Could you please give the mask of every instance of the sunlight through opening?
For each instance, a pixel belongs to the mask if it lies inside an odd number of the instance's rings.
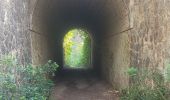
[[[81,68],[85,69],[90,68],[91,60],[91,40],[88,33],[87,32],[80,29],[74,29],[72,30],[71,30],[65,35],[63,44],[64,52],[64,67],[67,68]]]

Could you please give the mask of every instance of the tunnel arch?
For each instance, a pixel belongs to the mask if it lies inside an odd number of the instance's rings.
[[[31,35],[32,62],[35,64],[42,64],[46,62],[46,61],[50,59],[55,61],[61,66],[63,65],[62,46],[62,38],[66,30],[73,27],[81,27],[91,31],[90,32],[93,38],[93,65],[96,70],[99,70],[108,81],[117,87],[116,85],[120,84],[123,81],[117,82],[119,83],[115,82],[115,79],[122,77],[127,79],[124,85],[128,85],[128,79],[121,70],[121,66],[130,66],[128,61],[130,59],[128,55],[122,57],[114,58],[114,56],[119,54],[119,51],[128,53],[124,51],[130,44],[125,45],[121,44],[124,39],[128,44],[128,36],[127,31],[132,28],[131,17],[129,9],[130,9],[132,0],[125,0],[127,1],[121,0],[122,1],[116,0],[59,0],[50,0],[48,1],[38,0],[33,3],[33,8],[31,16],[31,29],[30,27]],[[119,75],[121,74],[113,71],[120,70],[123,75]],[[122,60],[123,64],[118,61],[118,59]]]
[[[92,42],[93,45],[93,43],[96,39],[94,35],[95,34],[92,34],[93,31],[88,29],[87,27],[77,26],[69,26],[71,27],[67,27],[63,32],[61,37],[62,39],[62,43],[64,41],[64,37],[70,30],[79,29],[87,33],[89,36]]]
[[[106,2],[102,0],[93,2],[89,1],[91,0],[84,1],[74,0],[70,0],[67,4],[67,0],[54,0],[43,2],[45,1],[37,0],[35,3],[33,11],[31,18],[32,18],[31,28],[32,32],[32,41],[38,41],[39,36],[39,40],[41,36],[45,41],[52,43],[51,39],[52,40],[58,40],[58,42],[60,42],[60,49],[62,40],[59,40],[64,36],[65,30],[66,30],[70,29],[69,28],[77,27],[81,27],[89,31],[94,34],[89,34],[93,37],[94,43],[96,40],[95,44],[102,39],[100,39],[102,33],[105,33],[106,23],[111,21],[108,21],[109,18],[108,13],[101,13],[100,10],[104,12],[105,12],[106,7],[105,9],[100,9],[105,6],[103,2]],[[64,65],[57,59],[61,59],[62,58],[57,58],[50,56],[53,55],[55,54],[48,54],[48,57],[43,59],[40,61],[37,60],[43,58],[43,56],[41,57],[42,54],[38,54],[38,51],[37,53],[38,55],[35,54],[36,50],[34,50],[35,46],[34,48],[35,43],[32,43],[32,47],[33,47],[32,51],[34,54],[32,55],[36,57],[33,57],[33,62],[38,63],[36,64],[44,62],[48,58],[50,58],[56,60],[62,64],[59,65]],[[41,51],[46,53],[43,54],[47,54],[47,52],[53,52],[56,50],[50,51],[45,50],[47,51]],[[95,5],[97,4],[98,6],[93,8],[93,7],[89,5]],[[44,48],[50,48],[46,43],[46,47],[45,45]],[[35,34],[39,34],[40,35],[36,38]],[[70,13],[71,17],[67,17]],[[59,50],[61,54],[61,52],[63,50]],[[53,45],[54,47],[54,44],[50,45],[52,46]],[[55,10],[58,9],[60,10]],[[104,16],[102,15],[105,14]],[[36,47],[39,48],[41,47]]]

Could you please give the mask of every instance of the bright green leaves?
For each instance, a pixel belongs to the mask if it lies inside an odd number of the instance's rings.
[[[54,62],[50,60],[46,64],[38,66],[35,66],[31,64],[21,65],[17,62],[16,56],[12,56],[9,54],[10,55],[5,55],[0,58],[0,96],[0,100],[47,100],[47,99],[49,96],[51,89],[54,85],[54,83],[49,77],[53,76],[59,66]]]
[[[130,76],[136,76],[137,74],[137,68],[132,67],[127,70],[129,71],[127,71]]]
[[[64,59],[65,67],[78,68],[84,68],[89,66],[90,62],[91,48],[90,50],[91,44],[91,43],[89,35],[84,31],[80,29],[74,29],[70,31],[65,35],[63,44],[64,50]]]

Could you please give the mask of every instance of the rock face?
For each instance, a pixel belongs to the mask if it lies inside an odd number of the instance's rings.
[[[131,2],[126,3],[127,6],[128,5],[129,9],[127,9],[129,13],[127,16],[129,17],[127,21],[121,21],[120,25],[122,26],[118,27],[118,30],[123,28],[123,31],[118,31],[119,34],[115,35],[109,35],[113,37],[111,37],[105,41],[103,42],[104,46],[100,48],[102,48],[102,55],[103,53],[102,60],[102,67],[105,74],[105,75],[108,79],[114,86],[118,88],[118,89],[123,87],[128,84],[128,79],[126,73],[127,68],[132,66],[137,67],[152,67],[160,69],[163,73],[165,71],[164,69],[170,61],[169,57],[170,37],[169,39],[170,31],[170,1],[168,0],[161,1],[159,0],[128,0]],[[126,19],[126,15],[121,18]],[[118,32],[113,32],[116,30],[113,30],[112,34]],[[128,26],[129,24],[129,28],[125,28]],[[121,9],[125,6],[125,3],[124,5]]]
[[[29,15],[28,10],[29,12],[28,4],[28,0],[1,0],[0,3],[0,55],[8,54],[9,53],[16,54],[18,57],[20,62],[24,64],[26,62],[30,62],[31,60],[31,56],[30,49],[31,51],[30,39],[30,35],[28,30],[29,28]]]
[[[168,10],[169,5],[168,4],[170,3],[168,0],[162,1],[156,0],[146,1],[136,1],[134,5],[134,29],[130,31],[131,39],[131,56],[132,54],[131,61],[132,59],[131,64],[132,66],[145,67],[157,67],[161,69],[163,68],[166,60],[169,54],[168,55],[167,49],[168,45],[166,44],[169,39],[168,36],[169,33],[168,28],[170,24],[168,26],[169,20],[169,14],[168,14],[170,9]]]
[[[167,65],[170,61],[170,0],[102,0],[96,1],[98,0],[90,1],[92,0],[87,0],[82,3],[78,1],[70,0],[74,3],[69,3],[64,0],[39,1],[35,0],[0,0],[0,55],[8,54],[9,53],[16,54],[20,62],[24,64],[25,63],[31,62],[35,64],[40,64],[45,63],[48,59],[53,59],[62,64],[63,57],[62,50],[62,38],[66,32],[61,29],[67,29],[68,24],[73,21],[80,22],[75,26],[71,24],[73,28],[74,27],[79,25],[93,30],[94,34],[91,34],[94,41],[93,46],[94,51],[93,56],[93,61],[96,68],[100,69],[103,75],[114,87],[118,89],[128,86],[129,80],[126,72],[128,68],[132,66],[139,67],[152,67],[157,68],[163,71]],[[72,16],[68,17],[67,18],[67,13]],[[65,5],[69,8],[64,9]],[[57,34],[50,34],[55,33]]]

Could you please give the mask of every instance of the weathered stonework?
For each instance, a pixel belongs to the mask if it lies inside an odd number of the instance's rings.
[[[105,78],[113,85],[115,89],[119,89],[127,87],[129,84],[129,78],[127,74],[127,70],[130,66],[130,42],[131,44],[129,33],[130,35],[130,31],[132,28],[132,24],[129,22],[133,20],[130,20],[131,14],[129,10],[132,5],[130,5],[130,1],[128,0],[126,2],[114,0],[112,0],[113,3],[116,2],[115,9],[118,8],[120,8],[119,9],[116,14],[116,19],[113,24],[112,23],[109,31],[108,29],[108,32],[103,40],[101,41],[102,45],[100,46],[101,50],[102,57],[101,58],[101,69],[104,75],[104,79]]]
[[[118,39],[115,41],[122,41],[117,38],[118,36],[122,36],[122,34],[127,35],[128,35],[128,39],[124,38],[120,38],[122,39],[129,43],[129,47],[125,46],[122,48],[127,52],[123,54],[122,53],[118,53],[113,49],[108,49],[115,46],[115,43],[121,47],[114,47],[118,48],[122,47],[123,45],[117,42],[113,43],[109,40],[107,40],[108,42],[104,43],[103,49],[104,49],[102,54],[108,53],[108,56],[103,56],[102,59],[104,58],[107,60],[102,60],[103,63],[107,63],[104,65],[102,65],[104,70],[105,68],[107,71],[103,70],[108,75],[104,75],[108,78],[108,76],[111,77],[109,80],[114,86],[116,83],[116,88],[121,88],[123,84],[123,75],[117,78],[113,78],[113,73],[115,73],[117,77],[118,74],[123,72],[117,69],[116,72],[112,72],[114,69],[119,68],[123,68],[126,70],[128,66],[131,67],[151,67],[159,69],[164,73],[165,69],[165,68],[170,61],[169,51],[170,49],[169,39],[170,29],[170,1],[168,0],[160,1],[162,0],[130,0],[129,4],[129,21],[125,20],[121,21],[119,20],[121,23],[116,32],[117,33],[121,32],[115,36],[111,34],[115,33],[115,29],[109,36],[114,36],[112,40]],[[118,57],[125,58],[121,59],[120,59],[113,63],[112,59],[110,56],[113,52],[113,55],[117,55],[116,58],[120,58]],[[124,63],[125,60],[124,59],[129,59],[129,63]],[[130,25],[129,30],[128,27],[123,27],[128,25]],[[118,82],[122,83],[122,84],[117,84]],[[130,55],[125,57],[124,56],[124,55]],[[114,45],[109,45],[112,43]],[[113,68],[109,66],[114,66]],[[126,19],[126,16],[123,18]],[[117,85],[121,85],[119,86],[117,87]],[[123,62],[124,64],[122,67]],[[125,31],[120,31],[123,30]]]
[[[23,1],[17,0],[1,0],[0,3],[0,54],[2,55],[7,54],[11,52],[16,52],[19,59],[20,63],[30,62],[31,57],[30,48],[30,35],[28,30],[29,24],[29,15],[28,11],[29,11],[28,5],[28,1],[26,0],[21,0]]]
[[[168,12],[170,11],[168,7],[170,6],[169,3],[170,1],[168,0],[161,1],[159,0],[146,0],[142,1],[138,0],[134,2],[134,11],[133,9],[134,16],[133,14],[134,20],[134,26],[132,30],[130,31],[131,43],[131,66],[142,67],[153,67],[158,68],[162,70],[164,69],[166,60],[170,59],[167,56],[169,55],[167,51],[169,51],[168,49],[169,45],[167,45],[169,39],[168,37],[170,33],[168,32],[169,28],[169,19]]]
[[[0,55],[7,54],[11,52],[17,53],[18,58],[21,63],[30,62],[37,64],[41,64],[45,63],[48,59],[57,59],[57,61],[62,62],[63,58],[62,49],[62,39],[65,33],[64,29],[66,29],[71,25],[75,28],[74,24],[69,24],[74,21],[78,23],[77,25],[83,26],[95,33],[91,33],[94,38],[94,55],[93,60],[96,66],[94,68],[100,69],[103,75],[115,88],[119,89],[128,86],[129,80],[126,72],[128,68],[132,66],[137,67],[152,67],[157,68],[164,72],[164,69],[169,62],[170,64],[170,1],[168,0],[97,0],[92,1],[88,0],[82,1],[82,3],[78,0],[77,1],[57,0],[44,1],[42,0],[0,0]]]
[[[105,78],[117,89],[122,88],[126,88],[124,87],[128,86],[129,82],[127,72],[128,67],[129,69],[130,63],[130,56],[129,49],[130,45],[129,41],[128,32],[125,32],[124,34],[113,36],[115,37],[111,37],[105,41],[104,40],[102,45],[105,45],[100,48],[104,49],[101,51],[106,53],[102,53],[102,62],[101,67],[102,65],[102,71],[104,74]]]

